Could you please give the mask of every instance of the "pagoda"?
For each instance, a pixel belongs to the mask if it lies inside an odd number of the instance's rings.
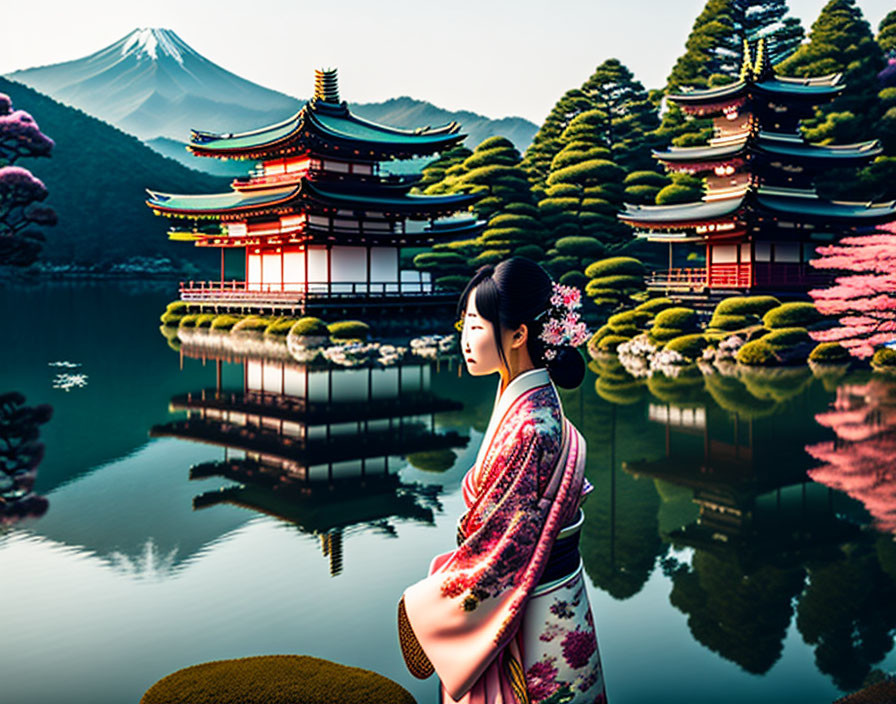
[[[217,134],[193,130],[188,150],[198,156],[259,162],[247,177],[234,179],[229,193],[202,195],[177,195],[148,190],[147,205],[157,214],[178,221],[169,231],[169,239],[191,241],[198,247],[215,247],[221,250],[220,281],[191,281],[180,284],[180,300],[209,305],[217,310],[267,310],[306,314],[309,309],[424,306],[454,301],[457,293],[437,291],[427,272],[401,269],[401,247],[428,247],[434,243],[477,234],[484,224],[469,213],[461,214],[479,197],[467,194],[428,196],[409,193],[419,175],[390,175],[381,171],[381,162],[428,156],[459,144],[464,138],[456,122],[435,128],[401,130],[373,123],[354,115],[339,98],[336,69],[316,71],[314,97],[286,121],[248,132]],[[224,251],[230,248],[244,249],[245,279],[224,281]]]
[[[651,206],[627,204],[618,217],[636,229],[636,237],[669,244],[669,269],[651,273],[646,285],[680,298],[706,299],[718,294],[762,292],[801,298],[811,288],[828,283],[830,275],[809,266],[818,245],[896,218],[896,201],[878,204],[824,200],[813,187],[814,176],[826,169],[863,166],[883,151],[877,140],[847,145],[818,145],[807,142],[799,132],[800,120],[812,115],[815,106],[833,99],[845,89],[839,73],[803,79],[775,75],[761,38],[753,60],[747,41],[738,81],[721,87],[686,91],[668,97],[688,115],[713,119],[714,135],[707,146],[673,147],[652,154],[670,171],[705,177],[705,194],[700,202]],[[699,247],[705,255],[704,266],[672,266]],[[676,258],[672,246],[678,242],[686,245]]]

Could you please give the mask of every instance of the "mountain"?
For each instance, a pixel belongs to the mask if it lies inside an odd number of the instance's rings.
[[[91,55],[67,62],[16,71],[7,76],[136,136],[158,151],[192,168],[218,174],[233,174],[235,170],[210,163],[215,160],[193,157],[183,148],[193,128],[217,132],[240,132],[279,122],[298,110],[304,101],[258,85],[228,71],[203,57],[171,30],[146,28],[135,30],[111,45]],[[523,152],[538,129],[535,124],[517,116],[495,120],[467,111],[447,111],[424,101],[401,97],[378,103],[350,104],[351,108],[366,119],[401,128],[438,125],[457,120],[468,137],[465,144],[471,149],[488,137],[498,135],[506,136]],[[244,173],[250,166],[245,163],[238,173]]]
[[[214,252],[204,252],[182,242],[172,242],[167,239],[168,221],[153,214],[145,204],[147,186],[168,192],[205,193],[229,190],[229,179],[216,178],[187,168],[158,154],[136,138],[77,109],[66,106],[26,86],[0,77],[0,92],[10,95],[14,108],[30,113],[44,133],[56,142],[50,158],[28,158],[19,160],[15,165],[27,168],[46,185],[49,194],[44,203],[56,210],[59,220],[55,227],[41,228],[47,238],[39,260],[52,263],[103,264],[126,261],[132,257],[167,257],[179,268],[193,264],[205,271],[214,271],[217,260]]]

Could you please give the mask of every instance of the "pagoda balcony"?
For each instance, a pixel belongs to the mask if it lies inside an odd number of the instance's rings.
[[[648,289],[698,292],[711,289],[735,289],[768,288],[781,289],[823,287],[830,285],[834,276],[829,272],[816,269],[807,263],[755,262],[712,264],[708,267],[687,267],[658,270],[650,273],[645,280]]]
[[[372,303],[426,297],[441,297],[444,292],[436,291],[432,281],[370,282],[327,282],[315,283],[291,282],[260,284],[236,280],[226,281],[191,281],[180,282],[180,299],[187,302],[199,303],[285,307],[301,306],[308,302],[330,302],[334,303],[368,301]],[[456,298],[457,292],[448,292]]]

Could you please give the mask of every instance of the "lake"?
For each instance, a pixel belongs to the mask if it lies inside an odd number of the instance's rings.
[[[4,609],[0,662],[0,703],[135,703],[156,680],[180,668],[210,660],[279,653],[306,654],[376,671],[401,683],[423,704],[436,700],[437,680],[417,681],[406,672],[397,642],[396,604],[404,588],[424,576],[431,557],[454,546],[455,519],[463,512],[459,481],[473,462],[490,415],[497,377],[471,378],[455,359],[406,358],[400,365],[351,368],[305,365],[285,356],[211,354],[196,346],[167,344],[157,318],[176,293],[172,283],[52,283],[0,290],[4,342],[0,348],[0,392],[21,391],[28,405],[51,404],[53,417],[39,428],[44,450],[33,491],[49,501],[44,515],[0,525],[0,596]],[[896,447],[896,384],[868,373],[816,376],[806,369],[750,377],[713,373],[634,380],[611,361],[593,362],[580,389],[561,393],[566,415],[584,434],[588,447],[587,475],[597,490],[588,498],[581,545],[610,702],[830,702],[881,672],[896,671],[896,482],[892,460]],[[61,374],[84,374],[58,389]]]

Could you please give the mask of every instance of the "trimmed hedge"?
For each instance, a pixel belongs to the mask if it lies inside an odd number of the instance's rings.
[[[327,324],[320,318],[309,316],[301,318],[293,324],[290,330],[292,335],[313,336],[329,336],[329,330]]]
[[[618,345],[631,339],[630,337],[614,334],[610,334],[601,338],[597,345],[599,350],[609,352],[615,352]]]
[[[187,314],[182,317],[179,322],[179,327],[190,328],[194,328],[200,314]]]
[[[763,339],[747,342],[737,351],[736,358],[739,363],[746,365],[759,366],[777,364],[776,349]]]
[[[291,318],[285,318],[272,322],[265,330],[265,336],[271,336],[284,337],[288,335],[293,326],[297,321]]]
[[[358,339],[367,340],[370,330],[370,326],[362,321],[356,320],[347,320],[331,323],[327,327],[331,336],[336,339]]]
[[[232,315],[222,314],[215,317],[210,326],[212,330],[224,330],[229,331],[239,322],[240,318]]]
[[[872,358],[872,365],[879,367],[896,368],[896,350],[888,347],[883,347],[876,350]]]
[[[614,329],[621,327],[626,327],[633,326],[637,327],[641,326],[651,319],[650,313],[635,309],[621,312],[613,315],[608,318],[607,325]]]
[[[643,302],[636,306],[634,310],[639,311],[644,311],[652,314],[672,307],[676,304],[670,299],[665,297],[658,297]]]
[[[696,360],[708,344],[706,338],[701,334],[690,334],[675,338],[671,340],[666,344],[664,349],[675,351],[692,360]]]
[[[677,328],[682,330],[693,329],[697,328],[699,319],[697,313],[692,309],[684,307],[672,307],[663,310],[656,314],[654,321],[654,327],[661,328]]]
[[[797,327],[791,327],[774,330],[764,335],[759,339],[777,348],[791,347],[812,341],[805,328]]]
[[[195,325],[196,328],[210,328],[213,321],[217,316],[214,314],[203,313],[205,314],[200,314],[196,320]]]
[[[718,303],[713,314],[734,315],[747,315],[751,314],[761,316],[771,309],[781,305],[781,303],[776,297],[765,295],[760,295],[756,296],[737,296],[724,299]]]
[[[722,330],[731,331],[739,330],[759,323],[759,318],[754,315],[741,315],[721,314],[715,313],[712,317],[708,325],[709,328],[714,328]]]
[[[849,361],[851,357],[850,353],[838,342],[821,342],[810,353],[808,359],[811,361],[823,363],[840,363]]]
[[[561,277],[560,276],[558,283],[567,286],[572,286],[581,290],[583,290],[587,284],[588,280],[582,272],[575,270],[565,272]]]
[[[585,275],[591,279],[599,279],[612,276],[622,275],[641,278],[645,272],[645,268],[643,263],[636,258],[620,256],[616,257],[605,258],[590,264],[585,270]]]
[[[666,343],[676,338],[683,336],[687,334],[684,330],[677,328],[661,327],[655,326],[648,331],[649,336],[654,342],[661,343]]]
[[[773,329],[795,327],[807,327],[820,321],[824,318],[818,311],[813,303],[807,302],[788,302],[766,312],[762,319],[763,325]]]
[[[252,315],[245,318],[236,323],[231,330],[231,332],[263,332],[273,320],[266,317],[256,316]]]

